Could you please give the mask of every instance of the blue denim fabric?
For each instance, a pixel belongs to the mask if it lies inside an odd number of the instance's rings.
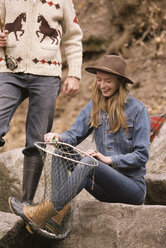
[[[62,148],[62,145],[59,152],[57,148],[54,152],[55,154],[56,155],[52,157],[51,170],[51,188],[52,186],[51,194],[51,198],[52,202],[56,201],[56,209],[59,210],[59,206],[58,208],[57,205],[58,203],[62,208],[66,205],[66,201],[68,202],[74,197],[77,192],[77,184],[81,181],[75,179],[70,181],[72,173],[75,169],[76,165],[78,168],[76,169],[80,168],[77,164],[77,163],[58,156],[58,155],[62,156],[64,151],[68,153],[65,153],[65,157],[69,157],[69,158],[74,160],[75,161],[80,161],[83,157],[75,151],[71,147],[70,152],[68,146],[66,150],[65,144]],[[79,178],[82,175],[81,170],[79,170]],[[63,189],[65,186],[67,182],[67,189]],[[70,189],[68,194],[68,188],[70,184]],[[72,154],[74,155],[72,157],[71,153]],[[75,173],[77,170],[73,174],[76,175]]]
[[[144,176],[146,173],[146,163],[149,158],[150,132],[150,120],[148,112],[146,107],[139,101],[135,98],[133,96],[129,95],[124,105],[124,111],[126,116],[128,128],[129,130],[127,135],[122,127],[118,132],[114,133],[110,133],[111,128],[109,124],[106,112],[102,111],[101,114],[101,119],[98,128],[90,128],[89,121],[93,106],[92,100],[82,109],[82,110],[76,119],[70,130],[67,131],[61,135],[62,141],[71,144],[75,146],[84,140],[88,135],[94,131],[94,136],[97,149],[101,153],[106,156],[110,156],[112,159],[112,167],[123,174],[129,176]]]
[[[146,186],[145,179],[142,177],[129,177],[119,172],[110,166],[100,161],[98,161],[98,165],[95,169],[95,171],[91,170],[81,183],[78,189],[78,193],[84,188],[93,196],[100,201],[104,202],[117,203],[121,203],[139,205],[143,203],[145,199],[146,193]],[[95,181],[93,189],[92,187],[92,178],[93,172],[95,176]]]
[[[51,201],[58,212],[69,202],[84,188],[93,196],[100,201],[104,202],[115,203],[122,203],[139,205],[143,203],[146,195],[146,185],[145,181],[143,177],[128,177],[117,171],[110,166],[98,160],[98,167],[92,167],[81,164],[78,163],[74,168],[70,175],[68,175],[67,168],[66,164],[59,160],[55,157],[56,158],[52,166],[52,192]],[[89,164],[93,164],[93,160],[88,157],[84,157],[80,162],[85,162]],[[93,185],[92,178],[95,175],[95,181]]]
[[[72,162],[63,160],[55,156],[53,160],[52,166],[51,168],[52,190],[51,201],[57,211],[62,210],[65,205],[69,202],[84,188],[86,181],[83,184],[83,182],[87,177],[87,176],[93,169],[94,168],[80,163],[76,164],[72,164]],[[78,155],[78,161],[80,160],[81,162],[88,163],[93,163],[92,159],[88,157],[80,158],[79,153]],[[69,172],[70,168],[73,170]]]
[[[44,134],[51,131],[54,115],[55,106],[57,97],[60,91],[61,85],[61,79],[58,77],[51,77],[20,73],[0,73],[0,140],[9,131],[9,127],[10,121],[14,113],[19,105],[29,96],[29,105],[27,114],[26,125],[26,148],[22,151],[26,155],[33,155],[39,152],[35,146],[34,147],[34,142],[39,141],[44,141]],[[2,141],[0,145],[4,145]]]

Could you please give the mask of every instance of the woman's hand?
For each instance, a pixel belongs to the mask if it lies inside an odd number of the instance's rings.
[[[54,140],[61,141],[61,136],[57,133],[52,133],[50,132],[44,135],[44,141],[47,142],[52,142]]]
[[[4,47],[7,46],[8,42],[8,33],[10,33],[6,30],[2,32],[0,32],[0,47]]]
[[[112,165],[110,164],[112,164],[112,160],[111,157],[107,156],[105,156],[99,152],[94,150],[90,150],[86,151],[86,154],[91,156],[94,157],[95,157],[104,163]]]

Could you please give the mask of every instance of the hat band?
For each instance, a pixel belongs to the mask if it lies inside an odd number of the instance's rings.
[[[113,73],[121,76],[125,76],[124,73],[121,73],[114,70],[110,68],[103,66],[102,66],[98,69],[109,71]]]

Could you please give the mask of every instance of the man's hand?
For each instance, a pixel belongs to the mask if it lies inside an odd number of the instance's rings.
[[[0,32],[0,47],[4,47],[7,46],[8,42],[8,34],[9,34],[8,30],[4,30],[6,31]]]
[[[64,94],[68,96],[74,96],[78,93],[79,87],[79,79],[78,79],[74,77],[69,77],[71,76],[67,77],[65,81],[64,82],[62,90],[62,94]]]

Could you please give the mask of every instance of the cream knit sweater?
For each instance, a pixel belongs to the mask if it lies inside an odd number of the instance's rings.
[[[60,49],[61,43],[64,47],[66,57],[69,69],[68,76],[74,76],[80,78],[81,76],[82,54],[82,32],[77,19],[72,0],[0,0],[0,15],[3,28],[9,31],[7,51],[9,56],[12,56],[18,60],[18,68],[12,72],[15,73],[19,72],[35,74],[36,75],[59,76],[61,77],[62,71],[62,62]],[[6,68],[3,49],[0,47],[0,72],[11,72],[10,70]]]

